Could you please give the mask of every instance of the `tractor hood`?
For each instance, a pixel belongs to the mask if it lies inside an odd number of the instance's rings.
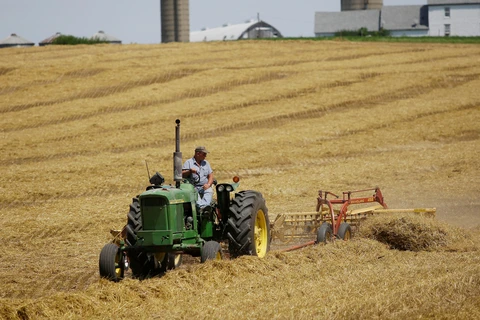
[[[182,183],[179,188],[169,185],[164,185],[153,188],[146,191],[139,195],[139,199],[149,197],[162,197],[168,204],[172,204],[195,201],[197,196],[195,191],[193,185],[186,183]]]

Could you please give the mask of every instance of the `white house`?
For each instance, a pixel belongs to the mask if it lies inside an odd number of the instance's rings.
[[[369,31],[388,30],[392,36],[480,36],[480,0],[428,0],[428,5],[394,6],[383,6],[381,10],[359,10],[336,12],[316,12],[314,30],[315,36],[332,36],[337,32],[345,30],[356,31],[365,26]]]
[[[480,36],[480,1],[470,0],[428,0],[429,22],[429,36]]]

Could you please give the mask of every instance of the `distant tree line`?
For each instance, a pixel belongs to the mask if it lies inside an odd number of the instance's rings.
[[[389,31],[382,28],[378,31],[368,31],[368,29],[364,27],[357,30],[342,30],[335,33],[336,38],[337,37],[368,37],[366,36],[373,37],[386,37],[390,36],[390,32]]]
[[[52,44],[59,45],[69,45],[88,44],[92,44],[107,43],[107,41],[102,40],[98,39],[94,39],[83,37],[77,37],[70,35],[60,35],[52,41]]]

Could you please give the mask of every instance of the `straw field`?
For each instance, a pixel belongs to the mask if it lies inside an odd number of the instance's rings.
[[[0,241],[0,318],[12,319],[280,319],[406,319],[425,318],[452,319],[480,319],[480,172],[480,46],[460,44],[411,44],[295,41],[275,42],[245,41],[225,43],[69,46],[1,49],[0,54]],[[235,174],[241,177],[240,189],[256,189],[265,196],[271,219],[280,212],[314,211],[318,189],[337,192],[380,186],[390,208],[437,207],[437,219],[427,221],[420,217],[378,217],[351,241],[310,247],[290,252],[271,251],[264,260],[251,257],[200,264],[193,259],[163,277],[139,281],[129,278],[115,284],[98,278],[98,256],[103,245],[111,240],[109,230],[123,227],[131,198],[143,191],[148,182],[146,161],[151,173],[159,170],[170,184],[173,178],[174,127],[176,118],[181,119],[181,143],[184,159],[191,156],[196,145],[205,145],[210,152],[208,157],[218,181],[229,181]]]

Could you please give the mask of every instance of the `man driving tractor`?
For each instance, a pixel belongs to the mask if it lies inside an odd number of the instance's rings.
[[[207,149],[203,146],[197,146],[193,157],[185,161],[182,168],[182,176],[190,181],[194,186],[198,193],[197,205],[199,206],[201,210],[204,209],[211,204],[213,196],[213,191],[212,187],[214,179],[212,170],[209,162],[205,159],[208,153]]]

